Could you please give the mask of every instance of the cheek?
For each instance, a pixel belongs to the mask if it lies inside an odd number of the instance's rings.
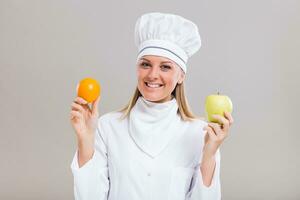
[[[145,75],[144,74],[142,71],[137,69],[136,74],[138,80],[139,80],[143,79]]]
[[[167,86],[167,87],[171,87],[172,88],[176,86],[177,82],[175,78],[167,78],[166,77],[165,82]]]

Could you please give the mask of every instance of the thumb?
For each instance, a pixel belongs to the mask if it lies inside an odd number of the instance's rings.
[[[207,126],[203,129],[206,130],[206,135],[207,133],[206,137],[208,134],[207,141],[210,137],[210,139],[216,139],[217,136],[215,134],[212,128],[208,126]]]
[[[98,114],[98,106],[100,99],[100,95],[99,95],[96,100],[92,103],[92,114],[93,116],[97,116]]]

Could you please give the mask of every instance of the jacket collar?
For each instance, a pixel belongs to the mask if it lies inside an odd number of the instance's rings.
[[[153,158],[158,155],[166,148],[169,143],[178,133],[178,129],[179,123],[181,119],[178,113],[178,107],[176,99],[173,95],[171,100],[161,103],[157,103],[146,100],[143,96],[140,96],[137,101],[135,105],[132,109],[129,116],[129,131],[130,135],[136,144],[143,152],[147,154]]]

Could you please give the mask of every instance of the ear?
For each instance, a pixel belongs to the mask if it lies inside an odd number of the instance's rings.
[[[178,84],[182,84],[183,80],[184,82],[185,76],[184,72],[181,71],[180,74],[179,81],[178,79]]]

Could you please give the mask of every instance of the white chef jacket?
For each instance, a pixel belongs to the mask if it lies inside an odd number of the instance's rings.
[[[216,165],[211,185],[208,187],[203,184],[200,168],[205,134],[203,127],[207,125],[205,121],[198,119],[192,122],[181,120],[178,112],[177,114],[178,106],[175,98],[169,101],[162,103],[156,103],[148,101],[141,96],[138,99],[129,116],[123,120],[118,120],[122,113],[117,111],[110,112],[103,115],[98,119],[97,129],[95,133],[95,150],[92,158],[79,168],[77,150],[76,151],[71,164],[71,168],[74,179],[74,192],[75,200],[221,200],[220,171],[220,151],[218,150],[215,157],[216,161]]]

